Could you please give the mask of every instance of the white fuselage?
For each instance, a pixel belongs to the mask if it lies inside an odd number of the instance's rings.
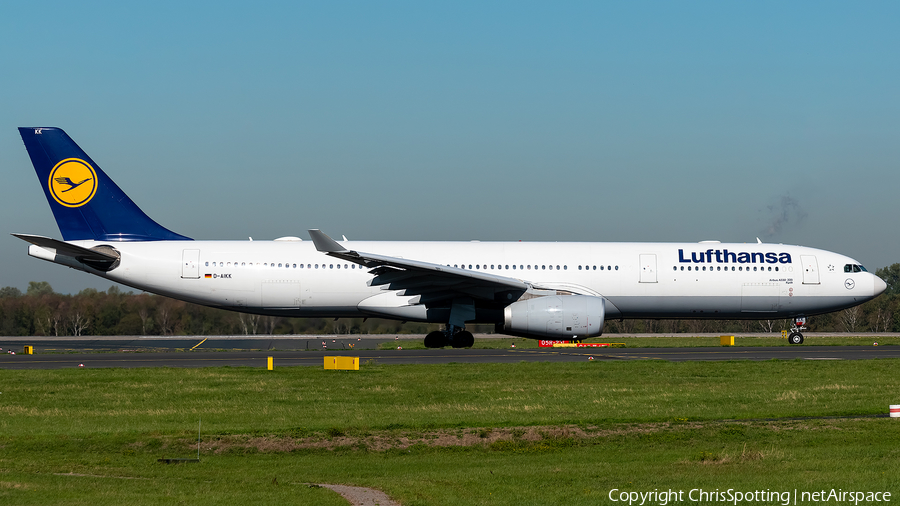
[[[374,242],[355,241],[340,243],[353,250],[466,269],[520,280],[542,292],[602,296],[606,301],[606,318],[781,318],[824,313],[850,307],[875,297],[885,289],[883,281],[860,268],[858,262],[843,255],[807,247],[772,244],[671,243],[539,243],[517,242]],[[72,242],[88,249],[106,243],[120,252],[120,265],[106,273],[78,264],[72,266],[135,288],[204,305],[254,313],[304,317],[341,317],[392,316],[374,306],[408,306],[410,297],[388,295],[383,287],[367,285],[374,276],[364,267],[319,252],[311,241],[242,241]],[[30,254],[48,260],[55,260],[38,246],[31,246]],[[378,305],[364,302],[378,296]]]

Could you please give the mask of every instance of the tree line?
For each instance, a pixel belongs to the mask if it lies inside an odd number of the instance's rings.
[[[114,285],[104,292],[89,287],[75,295],[56,294],[49,283],[32,281],[24,294],[15,287],[0,287],[0,336],[174,335],[337,334],[424,334],[442,327],[435,324],[409,323],[373,318],[344,318],[335,320],[323,318],[291,318],[253,315],[206,307],[147,293],[124,292]],[[900,317],[894,318],[900,309],[900,262],[875,271],[887,284],[887,290],[882,296],[850,309],[810,318],[809,330],[815,332],[900,332]],[[779,332],[790,328],[791,321],[783,320],[612,320],[606,322],[605,333],[639,333],[644,332],[689,333],[719,332],[724,333]],[[475,325],[468,328],[474,332],[493,332],[492,325]]]

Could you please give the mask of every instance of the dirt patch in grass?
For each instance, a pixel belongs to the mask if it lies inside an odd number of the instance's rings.
[[[225,435],[205,437],[201,444],[201,452],[217,454],[235,451],[268,453],[315,449],[333,450],[342,449],[356,449],[377,452],[410,448],[414,446],[435,447],[489,447],[501,442],[532,443],[567,440],[581,442],[602,438],[708,429],[722,427],[724,433],[742,433],[743,428],[752,426],[758,429],[773,431],[786,430],[803,430],[838,429],[842,420],[821,420],[813,424],[789,421],[741,422],[673,422],[618,424],[607,426],[582,426],[572,425],[550,426],[498,427],[421,430],[384,430],[376,431],[332,430],[301,437],[282,435]],[[177,442],[187,448],[196,448],[196,440],[181,439]],[[744,455],[739,459],[746,460],[750,456]]]

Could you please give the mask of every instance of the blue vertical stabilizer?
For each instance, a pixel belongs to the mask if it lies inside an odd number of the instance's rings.
[[[19,127],[20,133],[64,240],[129,241],[192,240],[163,227],[147,216],[61,128]]]

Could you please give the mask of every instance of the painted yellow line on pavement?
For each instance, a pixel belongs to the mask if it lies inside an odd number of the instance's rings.
[[[199,343],[190,349],[189,351],[193,351],[196,348],[204,343],[209,338],[205,338]]]

